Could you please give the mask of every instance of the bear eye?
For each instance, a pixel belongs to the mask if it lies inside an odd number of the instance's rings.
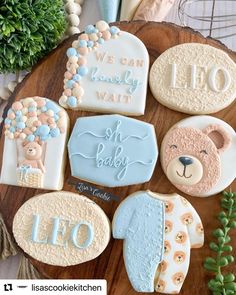
[[[170,145],[170,148],[176,149],[177,147],[177,145],[173,144],[174,145]]]
[[[202,150],[199,152],[207,155],[208,154],[206,150]]]

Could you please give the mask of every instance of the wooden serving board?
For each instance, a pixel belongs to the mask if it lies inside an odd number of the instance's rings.
[[[178,192],[190,201],[199,213],[202,219],[205,230],[205,246],[200,249],[193,249],[191,255],[191,263],[188,275],[182,288],[181,295],[204,295],[211,294],[206,287],[211,275],[205,271],[203,267],[204,258],[210,254],[208,245],[212,238],[212,231],[219,225],[215,215],[220,211],[219,200],[220,195],[206,198],[189,197],[180,192],[168,181],[161,168],[159,160],[150,183],[111,189],[103,188],[107,191],[111,192],[123,199],[135,191],[148,189],[155,192],[166,193]],[[112,239],[104,252],[96,259],[86,263],[75,266],[65,268],[46,265],[33,259],[31,261],[41,274],[48,278],[62,278],[66,279],[75,278],[93,278],[106,279],[108,283],[108,295],[130,295],[137,294],[132,288],[128,280],[122,256],[122,241]],[[205,43],[221,49],[228,53],[236,63],[236,54],[217,41],[209,38],[205,38],[199,33],[187,28],[183,28],[169,23],[139,22],[122,22],[115,24],[122,29],[135,35],[143,41],[149,51],[151,65],[159,55],[167,49],[178,44],[189,42]],[[67,63],[66,50],[77,37],[76,35],[65,41],[35,66],[30,74],[17,87],[8,104],[8,108],[14,100],[36,95],[46,97],[58,101],[63,89],[63,77]],[[188,115],[173,111],[159,104],[149,90],[147,100],[145,115],[137,118],[155,125],[159,146],[163,137],[170,127]],[[41,190],[1,185],[0,190],[1,195],[0,208],[8,228],[11,233],[13,217],[20,206],[27,200],[35,195],[45,193]],[[236,126],[236,103],[214,115],[230,124],[235,130]],[[93,199],[105,210],[111,221],[115,210],[119,203],[102,201],[98,199]],[[95,115],[95,113],[82,111],[70,111],[71,129],[77,117]],[[74,187],[68,184],[71,177],[69,163],[67,161],[64,191],[75,191]],[[2,162],[3,134],[0,143],[0,163]],[[234,255],[236,255],[236,235],[231,242],[235,246]],[[236,184],[232,183],[231,189],[236,191]],[[236,266],[232,265],[230,269],[236,273]]]

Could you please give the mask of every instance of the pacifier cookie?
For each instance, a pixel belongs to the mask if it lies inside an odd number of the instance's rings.
[[[195,43],[185,43],[168,49],[156,59],[150,71],[149,83],[153,96],[162,104],[171,109],[185,113],[192,114],[208,114],[217,112],[227,107],[235,100],[236,94],[236,66],[233,60],[223,51],[208,45]]]
[[[158,151],[154,126],[144,122],[119,115],[104,115],[102,116],[85,117],[77,119],[68,144],[69,157],[72,176],[82,179],[86,181],[110,187],[124,186],[134,184],[143,183],[149,181],[153,173],[157,159]]]
[[[7,114],[5,121],[5,139],[0,182],[4,184],[46,189],[60,190],[63,186],[67,135],[68,137],[69,119],[65,110],[56,103],[46,98],[40,97],[29,97],[20,100],[13,103]]]
[[[67,69],[64,76],[64,90],[59,101],[61,106],[72,109],[111,113],[120,113],[130,115],[143,115],[145,109],[149,63],[149,56],[146,48],[142,42],[137,37],[114,26],[110,27],[105,21],[98,21],[96,26],[90,25],[85,28],[85,33],[82,34],[72,43],[72,47],[67,50],[68,61],[66,65]]]
[[[149,191],[139,191],[126,198],[118,207],[114,215],[112,226],[113,237],[117,239],[124,239],[123,251],[126,270],[130,281],[134,289],[138,292],[155,292],[169,294],[178,294],[183,284],[188,272],[190,257],[190,248],[200,248],[204,242],[204,234],[201,220],[197,212],[188,201],[179,195],[175,194],[167,195],[160,194]]]
[[[36,196],[30,199],[22,205],[15,215],[13,222],[13,234],[18,245],[29,255],[37,260],[50,265],[61,266],[69,266],[79,264],[93,259],[100,255],[106,247],[110,239],[110,223],[104,211],[95,203],[84,196],[69,192],[61,191],[63,192],[54,192]]]
[[[223,121],[214,117],[208,116],[195,116],[183,120],[179,122],[168,131],[163,140],[161,147],[161,163],[164,171],[169,180],[180,190],[190,195],[204,197],[216,194],[222,191],[233,182],[236,176],[236,170],[233,164],[236,160],[236,137],[234,129]]]

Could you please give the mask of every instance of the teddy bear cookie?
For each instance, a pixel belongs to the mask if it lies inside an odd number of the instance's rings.
[[[107,23],[103,21],[98,21],[96,26],[90,25],[85,28],[85,32],[79,35],[78,39],[72,43],[72,47],[67,50],[67,54],[68,60],[64,77],[64,90],[59,101],[60,105],[66,108],[78,110],[87,110],[106,113],[118,113],[136,116],[144,114],[148,79],[149,63],[149,56],[147,50],[142,41],[133,35],[114,26],[109,27]]]
[[[69,119],[65,110],[56,103],[46,98],[40,97],[30,97],[19,100],[13,103],[7,114],[5,121],[5,136],[1,175],[0,182],[4,184],[30,187],[46,189],[60,190],[63,185],[66,148],[66,143],[68,135]]]
[[[188,272],[190,257],[190,248],[200,248],[204,242],[204,236],[203,227],[199,216],[190,203],[185,199],[177,194],[165,195],[148,191],[139,191],[126,198],[118,207],[114,215],[112,226],[113,237],[117,239],[124,239],[123,250],[124,260],[127,273],[130,281],[134,289],[138,292],[157,292],[167,294],[178,294],[180,291]]]
[[[208,116],[195,116],[183,120],[179,122],[168,131],[163,140],[161,147],[161,162],[164,172],[172,184],[182,191],[190,195],[202,197],[210,196],[220,192],[230,185],[236,177],[236,168],[231,164],[236,162],[236,137],[234,129],[225,122],[214,117]]]
[[[174,110],[190,114],[208,114],[217,112],[227,107],[235,100],[236,94],[236,67],[235,63],[228,54],[223,51],[208,45],[195,43],[185,43],[168,49],[156,59],[150,71],[149,83],[153,96],[162,104]]]
[[[61,266],[69,266],[79,264],[93,259],[100,255],[106,247],[110,239],[110,223],[104,211],[95,203],[86,197],[74,193],[62,191],[63,192],[54,192],[35,196],[24,203],[17,212],[13,221],[13,233],[16,241],[21,248],[29,255],[37,260],[50,265]]]
[[[72,176],[86,181],[105,186],[114,187],[143,183],[149,181],[153,173],[158,155],[158,150],[154,126],[148,123],[126,117],[119,115],[100,115],[102,116],[82,117],[76,120],[68,145],[69,157]]]

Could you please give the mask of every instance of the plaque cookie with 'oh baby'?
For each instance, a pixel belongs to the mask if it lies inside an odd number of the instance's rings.
[[[65,108],[111,113],[119,113],[129,115],[143,115],[145,109],[147,86],[149,63],[149,56],[146,48],[142,42],[137,37],[114,26],[109,27],[107,23],[103,21],[98,21],[96,26],[90,25],[85,28],[85,32],[78,37],[78,39],[73,42],[71,47],[66,52],[68,59],[64,76],[64,89],[59,101],[60,105]]]
[[[236,66],[234,62],[227,53],[211,46],[197,43],[186,43],[171,48],[167,50],[160,56],[156,60],[151,68],[149,82],[153,96],[161,103],[171,109],[185,113],[192,114],[208,114],[217,112],[229,106],[234,100],[236,96]]]

